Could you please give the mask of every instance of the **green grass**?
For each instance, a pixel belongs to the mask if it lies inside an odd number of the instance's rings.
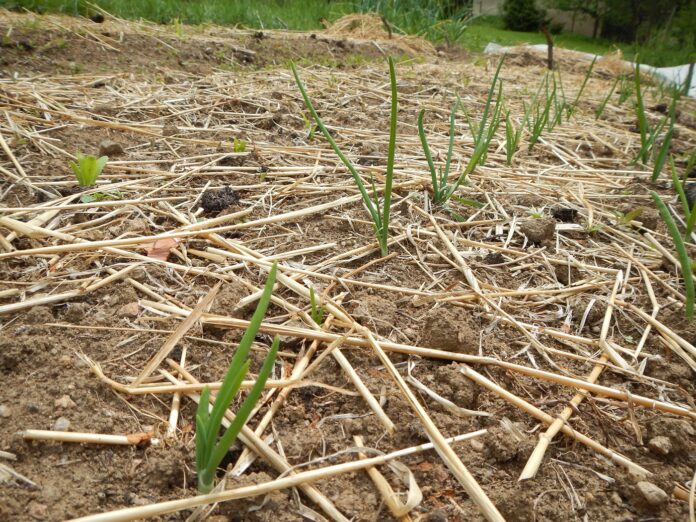
[[[220,25],[240,25],[262,28],[282,28],[302,30],[320,29],[322,17],[332,21],[352,10],[350,3],[336,3],[323,0],[138,0],[93,0],[95,4],[116,16],[129,19],[144,19],[160,23],[172,23],[176,19],[185,24],[213,23]],[[72,15],[90,15],[90,9],[81,0],[0,0],[0,6],[6,7],[17,6],[36,11],[53,12],[60,12]]]
[[[486,16],[473,20],[459,42],[470,50],[479,52],[483,50],[488,43],[492,42],[505,46],[510,46],[522,44],[547,44],[542,33],[511,31],[504,29],[502,17]],[[616,50],[616,44],[606,41],[569,33],[562,33],[553,37],[555,46],[596,54],[603,54]],[[625,46],[621,46],[623,51]]]

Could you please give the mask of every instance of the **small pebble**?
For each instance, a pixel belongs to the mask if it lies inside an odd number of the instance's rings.
[[[473,450],[477,452],[482,452],[484,449],[484,444],[481,440],[473,439],[475,440],[471,440],[470,445]]]
[[[67,418],[63,417],[59,417],[54,423],[52,429],[55,431],[67,431],[70,426],[70,422]]]
[[[648,443],[648,447],[652,452],[656,454],[665,456],[669,454],[672,449],[672,445],[671,441],[668,437],[664,436],[657,436],[650,439]]]
[[[669,499],[668,494],[654,484],[646,481],[642,481],[637,484],[638,490],[649,505],[655,507],[660,507],[667,503]]]
[[[0,405],[0,417],[5,418],[6,418],[10,417],[12,413],[9,407],[5,405]]]
[[[67,355],[64,355],[59,358],[59,362],[64,366],[69,367],[72,365],[72,357]]]
[[[99,156],[106,156],[110,157],[124,154],[124,150],[122,145],[112,140],[107,140],[102,141],[99,146]]]
[[[139,310],[139,306],[138,302],[131,302],[122,306],[118,309],[117,314],[121,317],[137,317]]]
[[[61,408],[66,409],[73,408],[77,406],[75,402],[71,398],[69,395],[64,395],[54,401],[54,406],[57,408]]]
[[[32,501],[27,508],[28,514],[33,518],[39,520],[45,519],[48,511],[48,506],[34,501]]]

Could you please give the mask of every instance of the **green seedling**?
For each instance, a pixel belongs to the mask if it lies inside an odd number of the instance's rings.
[[[436,204],[444,203],[447,199],[448,195],[448,180],[451,163],[454,140],[455,121],[456,113],[461,102],[458,96],[454,103],[450,114],[449,141],[448,150],[444,169],[436,170],[424,129],[423,122],[425,113],[425,109],[421,109],[418,118],[418,130],[421,142],[428,165],[431,173],[431,177],[433,193],[433,202]]]
[[[641,208],[635,208],[625,213],[618,211],[613,212],[617,218],[617,219],[620,224],[625,226],[630,227],[633,221],[637,219],[641,215],[642,211]]]
[[[568,106],[568,121],[573,116],[576,110],[582,94],[585,88],[598,57],[595,56],[590,65],[584,77],[583,81],[574,101],[571,105]]]
[[[233,152],[238,153],[242,153],[246,151],[247,144],[245,140],[237,139],[239,138],[234,138],[233,141]]]
[[[693,263],[688,254],[685,245],[678,228],[665,204],[656,192],[651,191],[650,194],[654,201],[662,218],[666,225],[671,236],[680,262],[682,275],[684,283],[686,298],[685,315],[689,320],[693,319],[694,313],[694,296],[695,294],[693,276]]]
[[[595,111],[595,119],[599,119],[603,113],[606,106],[611,97],[614,92],[619,81],[618,76],[606,96]]]
[[[670,168],[673,186],[678,195],[679,200],[681,204],[686,221],[686,225],[685,229],[684,238],[686,241],[690,237],[696,223],[696,210],[690,206],[686,194],[686,176],[683,180],[678,177],[675,167],[673,158],[670,155]],[[685,176],[690,172],[687,169]]]
[[[315,133],[317,128],[315,124],[308,118],[304,112],[302,112],[301,115],[304,122],[306,128],[308,132],[307,139],[310,142],[314,140]]]
[[[316,324],[321,326],[324,320],[325,315],[325,311],[324,307],[319,304],[316,298],[313,286],[309,290],[310,292],[311,318]]]
[[[423,127],[424,109],[420,112],[418,120],[418,128],[421,141],[431,174],[434,194],[434,202],[441,204],[446,203],[476,166],[484,162],[489,145],[500,124],[503,103],[502,90],[502,79],[499,83],[499,75],[505,56],[503,56],[496,69],[488,94],[480,122],[476,123],[466,116],[474,141],[474,151],[467,165],[453,185],[448,185],[448,180],[454,137],[454,120],[460,101],[459,97],[454,105],[450,115],[449,145],[445,169],[438,172],[435,168]],[[491,113],[491,106],[493,102],[493,97],[496,92],[498,86],[496,100]]]
[[[553,78],[553,87],[550,89],[550,82],[548,72],[542,81],[529,107],[523,103],[525,109],[526,121],[530,136],[528,150],[531,151],[543,132],[544,127],[549,120],[550,110],[556,95],[556,85],[555,78]],[[540,98],[542,88],[545,93],[545,101],[543,107]]]
[[[390,132],[383,200],[381,204],[373,182],[373,196],[369,195],[364,183],[353,164],[342,152],[317,113],[301,81],[294,64],[291,64],[293,74],[304,101],[316,124],[337,155],[351,174],[359,190],[365,205],[372,219],[374,231],[379,244],[382,256],[386,256],[388,252],[388,228],[390,216],[396,135],[397,117],[397,93],[395,67],[393,58],[389,56],[388,60],[390,76],[391,94]]]
[[[102,156],[98,158],[92,155],[84,155],[78,152],[76,155],[77,163],[72,161],[69,164],[73,171],[80,187],[89,187],[95,184],[97,179],[101,173],[108,160],[108,156]]]
[[[201,494],[209,493],[213,488],[216,470],[241,431],[263,391],[266,382],[273,368],[279,345],[279,338],[276,336],[255,382],[224,434],[219,436],[220,429],[225,413],[237,394],[250,366],[248,355],[253,341],[257,333],[270,301],[278,265],[274,264],[271,269],[257,307],[232,359],[214,403],[209,412],[210,391],[207,386],[202,390],[196,415],[196,466],[198,478],[198,489]]]
[[[543,208],[539,209],[536,209],[532,208],[527,210],[530,216],[534,219],[541,219],[543,216]]]
[[[658,179],[666,162],[669,152],[676,122],[676,111],[677,105],[680,95],[680,89],[674,89],[672,101],[667,117],[669,123],[666,131],[663,137],[662,142],[658,151],[655,155],[654,160],[653,171],[651,177],[651,181],[654,182]]]
[[[619,89],[619,93],[618,104],[621,105],[626,101],[634,94],[633,89],[634,84],[631,83],[630,79],[630,75],[622,75]]]

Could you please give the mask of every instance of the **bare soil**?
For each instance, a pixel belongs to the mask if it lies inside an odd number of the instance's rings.
[[[298,281],[339,300],[346,314],[381,340],[438,350],[438,358],[388,354],[404,377],[410,362],[412,376],[441,398],[489,416],[459,416],[413,387],[436,427],[448,437],[486,428],[487,434],[452,448],[508,521],[608,520],[686,520],[689,503],[673,491],[689,485],[696,463],[694,354],[676,350],[654,324],[641,343],[648,322],[630,304],[650,315],[693,347],[696,326],[683,318],[681,286],[674,263],[655,249],[646,232],[669,251],[673,248],[649,196],[649,173],[630,163],[639,145],[629,104],[610,103],[602,119],[593,114],[613,82],[612,69],[599,63],[572,121],[565,121],[529,152],[524,141],[511,167],[506,165],[502,126],[486,161],[459,193],[486,206],[480,209],[453,200],[447,208],[429,207],[429,175],[414,125],[419,109],[427,108],[428,131],[437,161],[445,158],[450,103],[458,92],[469,114],[480,116],[496,60],[437,54],[410,57],[394,42],[337,36],[185,27],[180,35],[172,27],[0,12],[0,132],[13,156],[0,155],[0,216],[35,224],[48,232],[23,236],[0,222],[0,450],[17,458],[0,460],[22,477],[0,475],[0,520],[54,521],[196,495],[194,402],[184,397],[175,436],[165,437],[172,394],[122,394],[96,376],[84,356],[98,363],[107,377],[129,385],[181,321],[178,311],[192,310],[219,280],[224,282],[207,317],[250,318],[256,303],[243,301],[265,281],[265,272],[249,255],[278,259],[289,270],[304,270]],[[342,352],[397,428],[390,436],[334,358],[328,357],[294,390],[272,420],[273,446],[293,467],[354,447],[353,435],[362,435],[366,446],[387,452],[429,442],[424,427],[372,349],[345,345]],[[601,330],[617,272],[624,275],[606,337],[628,362],[628,372],[609,364],[597,383],[629,393],[628,400],[589,394],[571,416],[568,425],[651,472],[641,478],[567,435],[556,435],[534,480],[517,480],[546,425],[461,373],[459,356],[478,355],[585,380],[599,358]],[[389,101],[385,53],[397,54],[400,99],[391,256],[380,260],[370,222],[351,179],[318,132],[310,139],[303,105],[287,64],[293,59],[327,124],[365,177],[382,184],[386,162]],[[482,520],[481,511],[434,451],[398,459],[412,471],[424,499],[410,514],[412,520]],[[203,382],[220,381],[242,332],[211,321],[195,324],[170,355]],[[350,521],[394,520],[367,473],[357,471],[314,484]],[[555,418],[578,390],[491,364],[470,365],[485,377]],[[320,512],[305,495],[285,489],[260,497],[220,503],[208,517],[212,520],[306,520],[302,505]],[[96,188],[108,197],[84,206],[67,162],[76,151],[96,154],[105,139],[121,144],[124,153],[111,158]],[[518,116],[543,76],[543,57],[513,52],[502,73],[508,107]],[[106,434],[153,433],[158,445],[112,446],[22,440],[24,429],[57,430]],[[200,233],[180,237],[164,260],[148,256],[148,242],[75,248],[81,242],[148,237],[218,217]],[[309,311],[309,301],[280,285],[266,322],[312,329],[299,311]],[[673,149],[680,170],[682,154],[695,148],[694,101],[686,100]],[[284,335],[274,378],[287,377],[312,340]],[[240,477],[227,477],[226,489],[273,480],[279,472],[259,458]],[[557,59],[571,100],[587,67],[562,52]],[[454,162],[459,171],[471,154],[472,142],[462,114],[458,122]],[[630,401],[631,393],[683,407],[686,415],[674,415]],[[651,504],[637,484],[644,479],[666,492],[667,501]],[[259,333],[251,371],[258,372],[272,336]],[[93,284],[133,264],[131,272],[88,291]],[[457,249],[456,257],[435,230],[428,213]],[[381,470],[398,493],[405,489],[387,467]],[[238,442],[222,466],[233,466],[242,452]],[[234,137],[248,142],[245,153],[231,151]],[[349,197],[353,199],[315,213],[311,208]],[[24,255],[21,251],[56,245],[66,248]],[[485,300],[473,291],[465,267],[471,271]],[[190,510],[162,516],[166,520],[185,520]],[[673,194],[665,181],[656,188],[667,199]],[[351,453],[309,467],[351,460]],[[337,334],[349,333],[349,324],[327,327]],[[266,220],[297,210],[307,214]],[[633,221],[622,218],[641,207]]]

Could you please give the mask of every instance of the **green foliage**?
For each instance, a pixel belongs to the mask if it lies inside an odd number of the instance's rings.
[[[686,176],[684,180],[679,179],[675,167],[673,158],[670,155],[670,169],[673,185],[674,188],[678,195],[686,221],[686,226],[684,236],[685,241],[690,237],[696,223],[696,210],[689,203],[686,193]],[[688,175],[689,170],[687,169],[684,176]]]
[[[499,81],[499,75],[505,56],[503,56],[498,63],[488,94],[480,122],[476,123],[467,115],[467,119],[474,141],[474,151],[466,167],[453,185],[448,185],[448,180],[454,140],[454,129],[456,112],[460,104],[460,97],[455,100],[450,116],[449,141],[448,151],[444,170],[437,171],[434,164],[425,132],[423,127],[424,109],[420,111],[418,119],[418,129],[421,142],[431,174],[433,193],[433,202],[437,204],[445,203],[454,193],[476,166],[484,162],[489,145],[500,123],[503,103],[502,90],[502,80]],[[497,97],[493,105],[493,98],[497,88]]]
[[[580,99],[588,81],[594,66],[597,60],[597,56],[595,56],[592,61],[584,77],[583,81],[574,101],[568,108],[568,121],[572,117],[575,112]]]
[[[506,125],[505,129],[506,137],[506,162],[509,167],[512,163],[512,160],[515,153],[518,149],[523,127],[520,123],[516,128],[510,115],[510,111],[508,110],[505,117]]]
[[[656,192],[652,191],[650,193],[657,207],[662,218],[666,225],[674,243],[678,258],[680,262],[682,275],[684,283],[686,299],[685,314],[688,319],[693,319],[694,313],[694,293],[695,295],[692,267],[693,263],[688,254],[683,240],[677,226],[672,217],[667,207]]]
[[[658,151],[654,151],[654,164],[651,179],[654,183],[659,176],[667,158],[669,151],[676,121],[676,110],[681,92],[680,88],[671,88],[672,94],[672,100],[668,113],[657,126],[651,126],[646,116],[640,80],[640,62],[636,63],[634,78],[636,102],[635,110],[638,127],[640,133],[641,147],[633,162],[640,161],[643,165],[647,165],[651,152],[663,128],[667,127]]]
[[[233,151],[236,153],[242,153],[246,151],[247,144],[245,140],[234,138],[233,143]]]
[[[545,13],[537,7],[535,0],[505,0],[502,7],[502,13],[505,26],[508,29],[518,31],[538,31],[545,18]]]
[[[233,420],[221,437],[218,436],[225,413],[237,394],[250,366],[249,351],[269,304],[275,280],[277,267],[275,263],[271,269],[258,305],[231,361],[213,406],[209,412],[210,389],[206,386],[202,391],[196,415],[196,466],[198,478],[198,489],[200,493],[209,493],[213,488],[216,469],[241,431],[263,391],[266,382],[273,368],[279,345],[279,337],[275,337],[255,383],[237,412]]]
[[[84,155],[78,152],[76,153],[77,163],[71,161],[69,164],[73,171],[77,179],[79,186],[84,187],[89,187],[95,184],[97,179],[101,173],[108,160],[108,156],[102,156],[98,158],[92,155]]]
[[[458,108],[461,102],[458,95],[452,107],[450,116],[449,139],[448,150],[444,169],[440,168],[438,172],[435,167],[425,132],[423,124],[425,109],[421,109],[418,118],[418,127],[419,135],[424,152],[431,174],[433,194],[433,203],[440,204],[445,202],[448,196],[447,187],[452,155],[454,140],[455,119]]]
[[[313,287],[309,287],[310,295],[311,316],[312,320],[318,325],[321,326],[324,320],[325,315],[325,311],[324,307],[319,304],[316,298],[315,292]]]
[[[565,105],[565,101],[563,97],[559,98],[557,93],[558,86],[554,72],[547,72],[530,104],[523,103],[525,110],[525,119],[530,135],[528,149],[531,151],[543,132],[545,125],[550,132],[560,122]],[[551,110],[553,106],[555,111],[552,117]],[[544,96],[542,101],[541,95],[543,91]]]
[[[619,77],[617,77],[614,83],[610,89],[606,96],[597,108],[595,112],[595,119],[599,119],[603,113],[606,106],[609,100],[614,92],[619,81]]]
[[[317,113],[301,81],[294,64],[291,64],[293,74],[304,101],[316,124],[336,154],[350,172],[359,190],[365,205],[372,219],[376,237],[380,246],[382,256],[386,256],[388,252],[388,227],[390,218],[392,186],[396,140],[397,114],[397,93],[395,67],[393,57],[388,58],[391,88],[390,132],[383,202],[381,203],[375,186],[374,179],[372,179],[372,197],[368,194],[363,181],[352,163],[342,152]]]

